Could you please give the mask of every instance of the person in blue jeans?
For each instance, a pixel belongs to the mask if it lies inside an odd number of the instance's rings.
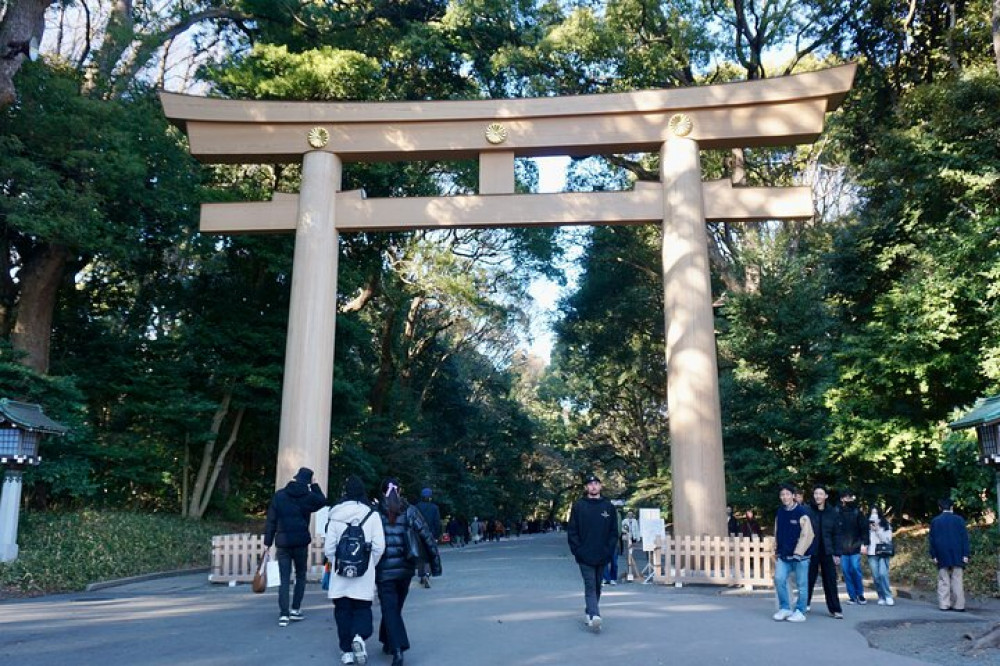
[[[894,606],[895,602],[892,596],[889,577],[890,556],[876,552],[878,544],[892,544],[892,529],[882,510],[877,507],[872,507],[869,517],[869,536],[870,544],[866,552],[878,598],[878,605]]]
[[[838,520],[840,554],[833,559],[841,566],[848,595],[848,604],[866,605],[861,568],[861,553],[864,548],[865,552],[870,542],[869,529],[866,517],[856,504],[854,491],[845,488],[841,492],[840,500],[841,504]]]
[[[772,617],[776,621],[805,622],[808,593],[808,576],[810,557],[814,549],[815,536],[810,516],[803,506],[796,501],[794,487],[784,484],[780,487],[779,496],[782,506],[778,509],[775,521],[775,531],[776,549],[775,586],[779,610]],[[798,589],[798,595],[795,610],[791,610],[790,597],[788,587],[788,576],[794,574]]]

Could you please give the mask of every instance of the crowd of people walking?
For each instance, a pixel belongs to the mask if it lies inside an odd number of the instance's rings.
[[[383,652],[392,657],[392,666],[402,666],[411,644],[402,613],[414,577],[427,589],[431,578],[443,574],[438,543],[449,543],[455,547],[498,540],[508,535],[534,531],[527,521],[508,522],[492,518],[467,521],[456,515],[443,520],[430,488],[421,489],[419,503],[408,504],[398,478],[383,479],[375,500],[370,497],[360,477],[352,475],[345,478],[338,501],[330,507],[322,530],[328,575],[324,585],[333,607],[342,664],[367,664],[367,641],[376,634],[372,609],[377,594],[381,610],[377,636]],[[838,573],[843,576],[848,605],[867,605],[861,563],[866,557],[878,605],[895,606],[889,574],[894,550],[892,526],[881,505],[862,509],[852,488],[840,488],[836,503],[828,486],[815,485],[808,503],[802,489],[782,484],[774,524],[776,621],[804,622],[811,611],[814,586],[820,580],[829,617],[843,620],[844,610],[838,590]],[[602,495],[601,479],[591,472],[584,479],[584,495],[573,504],[566,527],[569,549],[579,568],[584,588],[584,624],[599,633],[604,622],[600,610],[601,586],[618,582],[617,562],[640,540],[640,525],[631,510],[622,517],[614,503]],[[287,485],[276,492],[269,506],[263,541],[268,550],[274,545],[280,574],[278,626],[285,627],[304,618],[301,608],[305,590],[308,550],[312,542],[311,517],[328,501],[308,468],[301,468]],[[939,501],[940,514],[931,523],[928,552],[938,568],[938,605],[941,610],[964,611],[963,571],[971,556],[967,528],[948,498]],[[730,536],[762,538],[763,531],[752,510],[745,511],[741,521],[728,505],[726,526]],[[793,602],[791,581],[798,590]]]

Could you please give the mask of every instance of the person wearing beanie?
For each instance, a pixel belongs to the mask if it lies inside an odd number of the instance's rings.
[[[441,517],[439,508],[432,500],[432,490],[428,487],[424,487],[421,492],[421,499],[416,506],[425,519],[436,542],[440,540],[442,530]],[[426,561],[420,561],[418,569],[420,584],[426,588],[430,588],[430,564]]]
[[[318,485],[313,482],[313,471],[303,466],[285,487],[275,493],[268,508],[264,539],[266,549],[276,546],[280,575],[280,583],[278,593],[279,615],[278,625],[282,627],[288,626],[290,620],[297,621],[304,619],[300,609],[305,591],[309,547],[311,543],[310,522],[311,514],[326,505],[326,497]],[[291,570],[294,563],[296,578],[293,596],[289,605],[289,594]]]
[[[617,510],[609,500],[601,496],[602,484],[596,474],[590,473],[584,478],[586,494],[573,504],[567,528],[569,547],[579,567],[584,584],[585,604],[585,623],[595,634],[600,632],[602,624],[599,607],[603,570],[606,564],[615,556],[618,538],[618,527]]]
[[[333,604],[342,664],[366,664],[368,660],[366,641],[373,633],[372,605],[375,593],[375,569],[385,550],[385,539],[382,523],[366,493],[364,485],[358,476],[350,474],[345,481],[341,500],[331,508],[326,526],[324,551],[328,560],[333,562],[336,557],[337,547],[342,535],[349,525],[356,524],[361,525],[367,543],[371,544],[369,564],[363,575],[353,578],[337,575],[330,575],[328,595]]]

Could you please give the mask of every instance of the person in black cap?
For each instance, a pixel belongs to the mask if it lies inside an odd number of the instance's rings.
[[[440,540],[442,530],[441,523],[441,519],[439,507],[432,500],[432,488],[426,487],[421,490],[421,500],[417,503],[416,507],[424,517],[436,542]],[[429,562],[421,560],[418,566],[419,581],[422,586],[426,588],[430,588],[430,566]]]
[[[615,554],[618,536],[618,523],[616,507],[609,500],[601,496],[602,484],[596,474],[590,473],[585,476],[586,495],[573,504],[567,529],[569,547],[579,566],[584,583],[585,605],[585,624],[596,633],[600,632],[602,624],[599,608],[603,568]]]
[[[310,515],[326,505],[326,497],[317,484],[313,483],[313,471],[303,466],[285,487],[275,493],[268,508],[263,545],[269,549],[273,543],[276,547],[280,573],[280,584],[278,592],[279,614],[278,626],[287,627],[289,620],[298,621],[304,619],[300,609],[305,592],[308,551],[312,538],[310,531]],[[289,592],[292,563],[295,567],[296,582],[290,610],[289,605]]]

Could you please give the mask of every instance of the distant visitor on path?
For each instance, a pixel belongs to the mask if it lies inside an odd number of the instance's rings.
[[[335,565],[330,577],[328,596],[332,601],[342,664],[366,664],[368,660],[366,642],[373,632],[372,606],[375,590],[375,568],[385,550],[385,541],[382,523],[365,492],[364,484],[358,476],[352,475],[345,480],[343,496],[339,502],[331,508],[326,526],[324,550],[328,560]],[[349,576],[340,574],[340,567],[336,566],[338,551],[342,549],[341,540],[350,535],[349,527],[359,526],[363,534],[364,543],[369,546],[362,549],[367,564],[360,573],[356,572]]]
[[[602,622],[599,607],[603,569],[615,554],[618,538],[618,523],[616,507],[609,500],[601,496],[602,483],[594,473],[585,476],[586,495],[573,504],[567,528],[569,547],[578,565],[583,579],[585,599],[585,624],[596,633],[600,633]]]
[[[278,592],[279,616],[278,624],[282,627],[288,626],[289,622],[302,620],[301,605],[304,595],[306,582],[309,546],[312,540],[310,529],[310,515],[326,505],[326,497],[317,484],[313,483],[313,471],[303,466],[285,487],[275,493],[268,508],[264,538],[265,547],[270,548],[273,543],[276,547],[280,573],[280,584]],[[296,581],[290,609],[289,604],[289,593],[291,569],[294,562]]]
[[[792,486],[783,483],[778,494],[782,506],[778,509],[775,521],[776,562],[774,579],[779,610],[773,616],[774,621],[804,622],[808,595],[808,571],[815,540],[811,518],[805,508],[795,500],[795,492]],[[790,574],[794,574],[798,590],[798,595],[795,611],[791,610],[788,578]]]
[[[432,534],[436,542],[440,540],[442,530],[441,527],[441,517],[439,507],[432,500],[432,489],[428,487],[421,490],[421,499],[416,506],[425,519]],[[421,560],[419,564],[419,576],[420,584],[426,588],[430,588],[430,568],[429,563],[425,560]]]
[[[763,538],[762,530],[758,521],[757,521],[753,510],[749,509],[745,513],[744,522],[742,522],[740,535],[744,537],[752,537]]]
[[[410,641],[402,616],[402,610],[420,558],[429,561],[432,575],[440,576],[442,572],[441,561],[436,541],[421,513],[413,506],[408,504],[401,494],[402,489],[397,478],[388,478],[382,482],[379,503],[380,516],[385,536],[386,550],[376,569],[376,586],[381,608],[381,620],[379,630],[379,638],[384,653],[393,655],[392,666],[403,666],[404,658],[403,653],[410,649]]]
[[[937,591],[939,610],[965,612],[964,585],[963,581],[964,567],[969,563],[971,555],[969,538],[964,519],[954,513],[952,499],[944,498],[937,502],[942,512],[931,521],[929,543],[930,555],[938,568],[938,580]]]

